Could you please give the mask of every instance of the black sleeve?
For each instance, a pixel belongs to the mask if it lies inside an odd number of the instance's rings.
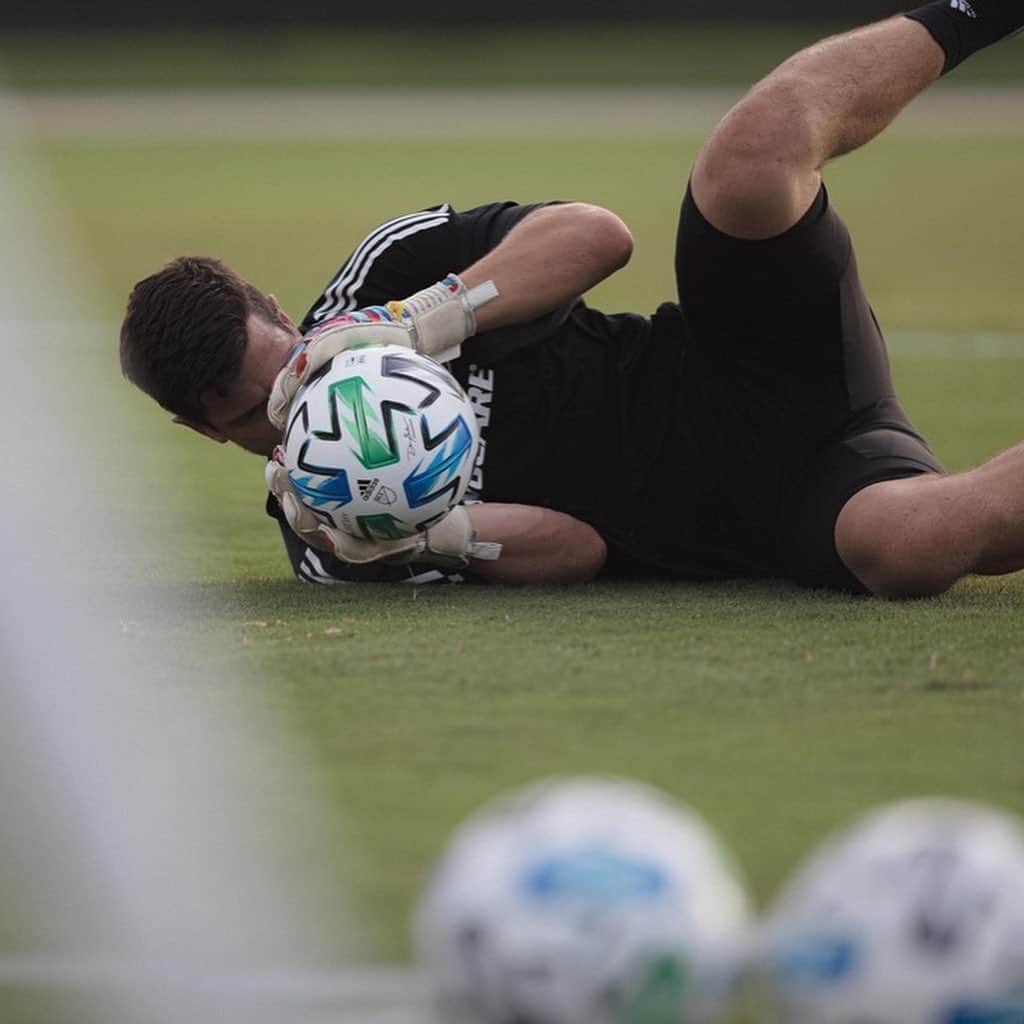
[[[417,564],[392,566],[381,563],[354,565],[343,562],[333,556],[309,547],[288,527],[273,495],[268,495],[265,512],[278,523],[287,554],[296,578],[301,582],[328,585],[344,583],[371,582],[393,583],[464,582],[461,574],[444,572],[428,565]]]
[[[300,329],[305,333],[322,321],[351,310],[403,298],[435,283],[449,273],[462,271],[495,247],[516,224],[529,214],[547,204],[519,204],[512,202],[498,202],[459,212],[444,204],[393,219],[377,227],[364,238],[344,263],[303,319]]]
[[[477,207],[453,216],[454,227],[458,238],[457,266],[449,269],[457,273],[481,258],[498,245],[516,224],[535,211],[553,203],[519,204],[507,201]]]
[[[457,216],[460,222],[460,248],[457,272],[474,263],[498,244],[512,228],[528,214],[549,204],[516,204],[507,202],[478,207]],[[466,359],[492,364],[523,346],[541,341],[555,333],[569,317],[578,300],[574,299],[566,305],[528,322],[510,325],[477,335],[465,346]]]

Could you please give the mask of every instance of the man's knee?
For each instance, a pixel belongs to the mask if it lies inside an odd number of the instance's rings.
[[[876,596],[899,599],[933,596],[943,593],[966,573],[964,554],[940,526],[928,491],[941,477],[928,475],[878,483],[862,490],[847,502],[840,514],[835,530],[836,551],[848,569]]]
[[[734,237],[755,239],[773,237],[788,229],[807,211],[820,186],[820,176],[809,156],[809,151],[798,123],[786,120],[784,97],[767,90],[755,90],[736,105],[717,127],[700,152],[691,181],[694,197],[704,216],[718,229]]]
[[[811,154],[811,146],[800,113],[803,105],[798,84],[783,78],[758,84],[735,104],[716,127],[704,147],[715,162],[717,171],[727,170],[731,162],[768,164],[781,162],[790,165],[802,163]]]

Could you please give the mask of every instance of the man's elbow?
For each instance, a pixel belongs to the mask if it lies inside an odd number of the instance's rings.
[[[564,584],[584,583],[592,580],[599,574],[607,559],[607,545],[602,536],[588,524],[576,521],[570,534],[565,537],[556,557],[552,558],[549,567],[551,577],[549,582]]]
[[[634,249],[634,241],[631,231],[620,217],[609,210],[599,207],[593,207],[598,214],[599,223],[600,247],[609,267],[609,274],[626,266],[632,256]]]
[[[574,203],[571,207],[574,222],[588,253],[600,269],[602,277],[607,276],[625,266],[631,258],[634,247],[633,237],[629,229],[619,216],[604,208],[592,204]]]
[[[605,540],[594,530],[592,534],[579,552],[579,557],[575,567],[574,582],[587,582],[594,579],[602,569],[607,559],[607,546]]]

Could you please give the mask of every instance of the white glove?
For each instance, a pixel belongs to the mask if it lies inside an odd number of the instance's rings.
[[[272,424],[283,432],[286,427],[290,407],[296,395],[319,369],[341,352],[357,346],[393,344],[413,348],[408,328],[396,320],[385,307],[370,307],[328,321],[306,336],[293,352],[289,361],[276,377],[267,403],[267,415]]]
[[[466,508],[460,505],[453,508],[441,519],[425,530],[411,536],[395,539],[366,539],[358,537],[325,523],[300,500],[281,461],[282,453],[279,447],[265,469],[266,484],[277,500],[291,529],[310,547],[333,554],[343,562],[357,565],[384,560],[390,564],[421,562],[449,570],[466,568],[471,558],[494,560],[501,556],[501,543],[477,542]]]
[[[452,273],[440,282],[403,300],[357,310],[325,322],[308,335],[275,380],[268,403],[268,417],[278,429],[284,431],[289,408],[296,394],[317,370],[344,350],[358,346],[378,344],[402,345],[442,362],[458,357],[462,341],[476,333],[475,309],[497,296],[497,289],[490,280],[470,290]]]

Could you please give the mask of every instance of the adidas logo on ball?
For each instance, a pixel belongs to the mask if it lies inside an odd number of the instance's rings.
[[[300,500],[325,523],[368,539],[393,539],[412,535],[437,521],[464,497],[475,462],[479,433],[474,407],[456,380],[438,363],[401,346],[371,345],[332,361],[295,399],[284,441],[284,463]]]

